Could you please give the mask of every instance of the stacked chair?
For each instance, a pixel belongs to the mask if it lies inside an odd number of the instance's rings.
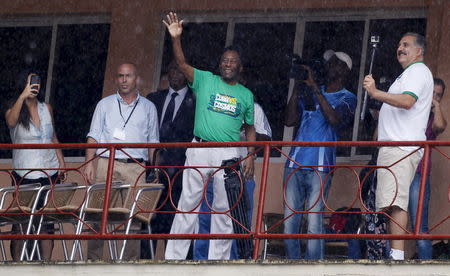
[[[30,234],[32,230],[31,227],[34,216],[33,212],[36,208],[37,203],[37,199],[41,190],[41,183],[36,183],[34,184],[19,185],[8,187],[0,188],[0,227],[4,228],[5,226],[12,225],[19,225],[20,234]],[[3,240],[0,240],[0,248],[3,260],[6,261],[6,253]],[[1,234],[18,234],[11,231],[0,231]],[[26,230],[24,232],[23,225],[28,225]]]
[[[164,188],[163,184],[141,184],[137,185],[123,184],[115,182],[111,187],[110,198],[107,221],[107,231],[112,234],[124,233],[126,235],[130,233],[132,223],[144,223],[147,227],[147,233],[151,233],[150,221],[152,217],[161,193]],[[104,192],[105,188],[105,184],[97,184],[89,187],[86,200],[80,215],[81,220],[78,223],[75,234],[80,235],[86,227],[88,231],[95,231],[92,224],[98,224],[101,220],[103,213]],[[123,258],[127,242],[128,241],[124,240],[119,253],[117,241],[108,241],[110,256],[112,260],[122,260]],[[81,242],[75,240],[70,260],[74,260],[77,250],[80,254],[82,260]],[[149,240],[152,257],[154,257],[152,244]]]

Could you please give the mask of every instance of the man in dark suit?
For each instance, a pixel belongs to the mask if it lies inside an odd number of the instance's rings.
[[[193,138],[194,117],[195,109],[195,98],[193,93],[186,84],[186,79],[183,74],[179,71],[175,62],[170,62],[168,69],[169,88],[168,89],[150,93],[147,97],[156,107],[159,120],[160,143],[181,142],[191,142]],[[175,176],[179,169],[177,168],[166,168],[167,175],[163,172],[158,173],[160,180],[166,187],[163,191],[157,206],[164,205],[159,211],[174,211],[180,197],[182,188],[182,172],[177,175],[173,183],[173,186],[169,188],[169,181]],[[185,156],[186,148],[166,148],[159,151],[159,166],[183,166],[186,158]],[[168,234],[170,230],[175,213],[156,213],[151,221],[152,233]],[[143,258],[147,257],[145,253]]]

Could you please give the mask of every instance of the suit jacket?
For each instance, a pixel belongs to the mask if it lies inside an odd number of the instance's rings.
[[[191,142],[193,138],[194,119],[195,111],[195,98],[193,93],[189,87],[186,95],[177,111],[169,131],[160,131],[160,142],[168,143],[173,142]],[[168,148],[161,151],[160,156],[160,165],[169,165],[180,166],[184,165],[186,148]],[[169,92],[168,90],[163,90],[148,94],[147,97],[156,107],[159,120],[161,121],[164,104],[166,97]]]

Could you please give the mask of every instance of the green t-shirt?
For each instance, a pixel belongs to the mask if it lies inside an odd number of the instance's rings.
[[[223,142],[240,141],[240,130],[243,122],[253,126],[254,120],[254,101],[252,92],[240,84],[230,85],[224,82],[221,77],[208,72],[195,69],[193,83],[189,84],[196,96],[196,106],[194,130],[194,135],[199,137],[208,141]]]

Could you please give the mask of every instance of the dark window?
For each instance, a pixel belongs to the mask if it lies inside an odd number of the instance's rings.
[[[54,111],[56,130],[60,143],[82,143],[86,142],[86,135],[89,131],[91,119],[96,105],[102,96],[105,69],[108,50],[109,32],[109,24],[88,24],[84,25],[62,25],[58,26],[58,31],[51,94],[51,101]],[[84,156],[84,150],[65,150],[64,156]]]
[[[192,66],[198,69],[216,72],[218,67],[218,63],[224,47],[226,39],[227,23],[188,23],[183,26],[182,45],[186,59]],[[165,73],[167,67],[173,56],[171,39],[167,31],[165,37],[164,50],[162,64],[162,73]]]
[[[56,132],[61,143],[74,143],[85,142],[93,112],[97,102],[101,99],[105,68],[108,49],[109,29],[109,24],[81,24],[77,25],[57,25],[57,31],[51,88],[50,93],[50,102],[53,107]],[[52,27],[6,27],[0,29],[0,38],[2,42],[0,46],[0,60],[2,60],[0,91],[5,99],[2,103],[2,118],[0,125],[0,143],[10,143],[9,131],[3,118],[8,105],[11,101],[15,101],[22,90],[25,84],[16,84],[16,80],[27,70],[33,70],[41,76],[41,92],[39,96],[42,101],[45,97],[47,75],[49,63],[52,37]],[[80,156],[85,154],[83,150],[65,150],[65,156]],[[0,158],[11,158],[11,151],[0,151]]]
[[[244,67],[244,71],[242,75],[244,84],[252,91],[255,97],[255,101],[259,103],[263,109],[269,121],[272,131],[272,140],[283,140],[284,122],[284,110],[286,106],[287,100],[289,82],[288,73],[290,67],[291,55],[293,51],[296,26],[296,23],[240,23],[235,25],[234,38],[233,44],[242,47],[242,56]],[[280,156],[279,152],[275,150],[271,152],[271,156]]]
[[[0,29],[0,58],[2,65],[0,68],[1,75],[0,82],[0,92],[2,96],[0,127],[0,143],[11,143],[9,132],[4,116],[9,105],[13,104],[23,90],[25,83],[17,83],[20,76],[26,74],[27,70],[32,70],[40,75],[42,84],[39,98],[43,99],[45,95],[45,86],[48,67],[52,29],[51,27],[5,27]],[[11,158],[11,151],[0,151],[0,158]]]

